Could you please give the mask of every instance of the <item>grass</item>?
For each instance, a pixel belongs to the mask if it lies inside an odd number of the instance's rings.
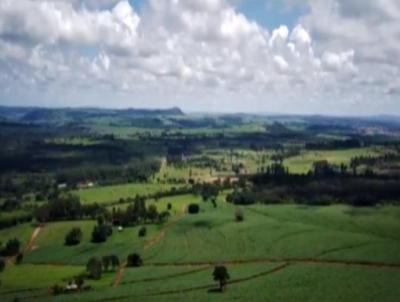
[[[30,282],[44,288],[49,285],[45,272],[58,264],[61,271],[53,272],[53,279],[62,281],[76,271],[80,271],[90,257],[116,253],[123,262],[128,253],[139,252],[143,257],[145,266],[140,268],[126,268],[119,286],[115,288],[110,286],[116,273],[108,273],[91,291],[75,295],[66,295],[55,297],[51,301],[126,301],[136,300],[145,301],[349,301],[397,301],[400,293],[397,283],[400,277],[400,269],[376,266],[359,265],[358,262],[389,264],[400,264],[400,207],[382,206],[374,208],[356,208],[340,205],[321,207],[314,207],[294,205],[278,205],[274,206],[256,205],[242,208],[245,220],[239,223],[235,221],[234,214],[237,208],[224,202],[222,193],[215,209],[210,202],[202,202],[199,197],[188,195],[161,199],[157,202],[149,200],[163,210],[169,201],[173,206],[172,211],[177,214],[189,202],[199,202],[202,211],[196,215],[187,215],[178,220],[171,218],[171,223],[158,242],[144,250],[145,241],[157,237],[163,227],[149,225],[146,240],[137,237],[138,227],[125,229],[122,233],[115,232],[105,244],[90,244],[90,233],[95,221],[60,222],[46,225],[37,241],[38,248],[26,257],[20,271],[13,267],[7,268],[2,279],[8,290],[14,287],[24,289]],[[223,263],[228,267],[232,281],[241,281],[229,285],[227,293],[222,294],[208,291],[216,286],[211,277],[214,264]],[[78,247],[67,247],[63,245],[64,235],[72,227],[78,225],[83,229],[84,240]],[[42,275],[37,283],[30,281],[30,273],[23,273],[26,266]],[[33,292],[27,301],[46,301],[51,299],[42,293],[35,299]],[[281,270],[270,272],[285,263],[289,264]],[[21,291],[18,295],[29,295]],[[308,261],[314,258],[318,263]],[[32,263],[42,263],[36,267]]]
[[[16,238],[21,242],[21,249],[23,249],[28,242],[34,229],[30,223],[25,223],[13,227],[0,230],[0,242],[2,242],[4,246],[7,242],[7,241],[11,239]]]
[[[161,244],[152,248],[145,256],[150,262],[181,262],[224,261],[259,259],[312,258],[357,260],[396,263],[400,263],[400,224],[398,218],[388,216],[385,209],[368,212],[359,212],[355,209],[339,206],[308,208],[296,206],[255,206],[244,209],[245,221],[241,223],[235,222],[234,217],[235,208],[228,204],[219,204],[218,209],[210,208],[199,215],[187,216],[175,224],[169,231]]]
[[[141,196],[154,194],[160,192],[168,191],[175,187],[177,188],[181,185],[163,184],[155,184],[149,183],[143,184],[127,184],[110,186],[98,187],[91,188],[73,191],[72,193],[78,195],[80,199],[83,204],[95,203],[96,202],[100,204],[105,204],[119,201],[120,199],[133,198],[137,195],[141,195]]]
[[[112,236],[104,243],[91,243],[91,233],[96,221],[78,221],[76,222],[60,222],[48,224],[44,227],[37,240],[37,248],[24,258],[26,263],[41,263],[80,265],[86,265],[87,261],[92,257],[101,257],[106,255],[115,254],[119,257],[121,261],[125,260],[128,254],[142,250],[146,240],[156,235],[160,226],[150,225],[147,226],[147,237],[143,238],[138,238],[138,233],[140,226],[126,228],[121,232],[114,228]],[[72,227],[80,227],[83,233],[83,241],[77,246],[64,246],[64,240],[65,236]]]
[[[338,165],[343,164],[349,165],[351,158],[358,156],[378,156],[382,154],[383,150],[375,147],[371,147],[369,148],[362,148],[341,150],[325,151],[309,151],[305,152],[300,155],[293,157],[288,158],[284,161],[284,165],[288,167],[291,173],[307,173],[311,169],[314,162],[321,160],[327,160],[329,163]]]

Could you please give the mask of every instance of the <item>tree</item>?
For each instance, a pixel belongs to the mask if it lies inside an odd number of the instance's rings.
[[[202,185],[200,189],[200,194],[202,197],[203,201],[206,201],[217,197],[219,193],[219,189],[217,185],[205,183],[205,184]]]
[[[143,261],[140,255],[136,253],[135,253],[128,255],[127,264],[128,267],[138,267],[142,266],[143,262]]]
[[[145,228],[144,226],[140,228],[138,234],[139,237],[145,237],[147,232],[146,226]]]
[[[99,217],[98,219],[98,223],[94,228],[92,232],[92,236],[91,241],[94,243],[99,243],[104,242],[106,241],[108,237],[112,235],[112,226],[105,222],[105,221],[103,217]]]
[[[79,291],[81,291],[83,287],[85,281],[84,276],[80,275],[76,276],[74,279],[75,283],[77,286]]]
[[[100,226],[99,225],[95,226],[92,232],[92,236],[91,241],[94,243],[101,243],[106,241],[107,239],[107,232],[104,226]]]
[[[20,249],[20,242],[17,238],[13,238],[8,241],[5,247],[2,251],[2,254],[5,256],[13,256],[18,254]]]
[[[227,282],[230,278],[230,276],[226,267],[224,266],[215,266],[213,274],[213,277],[214,281],[218,281],[221,292],[223,292],[225,289]]]
[[[156,206],[154,205],[150,205],[147,212],[147,217],[153,222],[158,219],[159,214]]]
[[[111,261],[110,256],[103,256],[102,259],[103,270],[106,271],[108,271],[109,267],[111,263]]]
[[[242,222],[244,219],[244,215],[242,210],[241,209],[237,209],[235,212],[235,218],[237,222]]]
[[[191,214],[195,214],[199,213],[200,209],[199,205],[197,204],[193,204],[195,203],[191,204],[188,207],[188,213]]]
[[[160,213],[158,219],[159,217],[159,222],[162,223],[166,222],[170,216],[170,213],[168,211],[164,211]]]
[[[110,259],[111,265],[114,271],[117,267],[121,266],[120,265],[120,262],[118,257],[115,255],[110,255]]]
[[[96,257],[92,257],[88,262],[86,266],[88,277],[95,280],[99,280],[101,278],[102,272],[102,262],[98,259]]]
[[[78,245],[81,242],[82,238],[82,232],[80,228],[78,227],[73,227],[66,236],[65,239],[65,245],[70,246]]]
[[[80,198],[74,195],[64,195],[58,196],[51,197],[50,201],[37,209],[36,213],[36,217],[40,223],[41,222],[52,221],[64,219],[73,220],[80,218],[82,214],[81,204],[79,199]]]

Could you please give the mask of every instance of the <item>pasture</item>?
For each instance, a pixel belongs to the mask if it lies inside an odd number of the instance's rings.
[[[306,151],[301,154],[297,156],[291,157],[284,161],[284,165],[288,167],[291,173],[306,173],[311,170],[314,162],[321,160],[327,160],[331,164],[339,165],[342,164],[349,165],[351,158],[358,156],[372,156],[372,157],[381,155],[385,152],[382,148],[372,147],[367,148],[360,148],[343,150],[315,151]]]
[[[120,199],[133,198],[137,195],[142,196],[146,196],[151,195],[156,193],[165,192],[170,190],[174,187],[179,189],[180,185],[147,183],[145,184],[137,183],[135,184],[127,184],[108,186],[96,187],[72,191],[71,193],[77,195],[80,199],[83,204],[88,204],[93,203],[104,204],[118,202]]]
[[[228,301],[310,301],[396,301],[400,294],[400,290],[396,283],[400,277],[400,208],[392,206],[382,206],[374,208],[357,208],[341,205],[322,207],[312,207],[297,205],[285,205],[273,206],[257,205],[240,208],[244,215],[244,222],[235,222],[235,212],[238,208],[219,200],[215,209],[210,202],[202,202],[199,197],[184,195],[147,202],[163,208],[170,202],[176,213],[189,202],[199,202],[201,209],[200,214],[172,217],[167,225],[149,226],[146,238],[137,238],[138,227],[126,228],[121,234],[115,230],[113,234],[105,243],[95,244],[89,242],[94,221],[82,221],[51,223],[45,226],[36,241],[37,248],[27,255],[22,266],[7,268],[3,278],[5,286],[1,295],[5,298],[28,295],[32,301],[126,301]],[[111,286],[117,272],[107,273],[91,291],[78,294],[57,296],[50,299],[44,292],[52,280],[61,282],[82,269],[89,257],[116,253],[123,262],[131,251],[140,253],[145,261],[142,268],[124,268],[118,287]],[[216,285],[211,276],[213,267],[218,264],[227,265],[231,278],[227,292],[223,294],[214,292]],[[63,243],[65,233],[73,226],[80,226],[84,234],[82,243],[75,247],[66,247]],[[20,273],[29,269],[43,275],[34,292],[27,291],[33,274]],[[17,294],[12,288],[17,284],[21,291]],[[158,238],[150,246],[145,243],[153,238]],[[45,271],[54,267],[59,268],[46,275]],[[21,224],[21,235],[27,226]]]

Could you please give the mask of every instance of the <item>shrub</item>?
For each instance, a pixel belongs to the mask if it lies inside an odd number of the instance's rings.
[[[154,222],[157,218],[158,220],[159,214],[157,208],[155,205],[150,205],[148,209],[147,214],[148,219],[149,219]]]
[[[195,214],[199,213],[200,209],[199,205],[197,204],[193,204],[195,203],[191,204],[188,207],[188,213],[191,214]]]
[[[82,290],[82,289],[84,285],[85,279],[83,275],[79,275],[75,277],[74,280],[74,281],[78,288],[78,290]]]
[[[237,222],[242,222],[244,219],[244,215],[242,210],[241,209],[237,209],[235,212],[235,218]]]
[[[109,258],[110,256],[111,265],[113,269],[117,269],[115,268],[119,267],[120,263],[119,258],[115,255],[110,255]]]
[[[88,262],[86,266],[88,277],[95,280],[99,280],[101,278],[102,272],[102,262],[98,259],[96,257],[92,257]]]
[[[103,270],[106,271],[108,271],[109,267],[111,263],[111,260],[109,256],[103,256],[102,259]]]
[[[20,249],[20,241],[16,238],[12,239],[10,239],[7,243],[5,247],[2,251],[2,255],[7,256],[13,256],[18,254]]]
[[[58,295],[63,294],[64,290],[65,289],[61,286],[56,284],[57,285],[53,285],[50,289],[50,293],[53,295]]]
[[[170,213],[168,211],[164,211],[160,213],[159,216],[159,222],[162,223],[167,221],[170,216]]]
[[[65,239],[65,245],[70,246],[78,245],[81,242],[82,238],[82,232],[80,228],[76,227],[73,227],[66,236]]]
[[[147,231],[146,226],[145,228],[144,226],[140,228],[138,234],[139,237],[145,237],[147,233]]]
[[[139,267],[143,265],[143,261],[140,255],[136,253],[134,253],[129,255],[128,254],[127,265],[129,267]]]

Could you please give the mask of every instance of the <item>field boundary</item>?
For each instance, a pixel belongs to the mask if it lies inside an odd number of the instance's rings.
[[[196,262],[156,262],[144,264],[144,266],[202,266],[206,265],[210,266],[221,265],[226,265],[230,266],[248,264],[257,264],[280,263],[284,262],[291,264],[314,264],[327,265],[362,266],[380,268],[385,268],[400,269],[400,263],[385,263],[379,262],[359,261],[333,260],[329,260],[310,258],[305,258],[301,259],[297,258],[289,258],[279,259],[268,258],[264,259],[242,260],[217,261],[213,262],[202,261]]]
[[[205,289],[211,290],[217,288],[216,283],[211,284],[203,285],[194,287],[179,289],[162,291],[134,296],[130,295],[126,295],[122,296],[106,298],[97,300],[95,301],[103,301],[101,302],[110,301],[118,301],[128,299],[137,298],[150,297],[161,296],[166,295],[179,294],[201,290],[207,290]],[[231,280],[226,284],[235,284],[249,281],[258,278],[279,272],[292,264],[289,263],[284,263],[272,269],[246,277]]]

